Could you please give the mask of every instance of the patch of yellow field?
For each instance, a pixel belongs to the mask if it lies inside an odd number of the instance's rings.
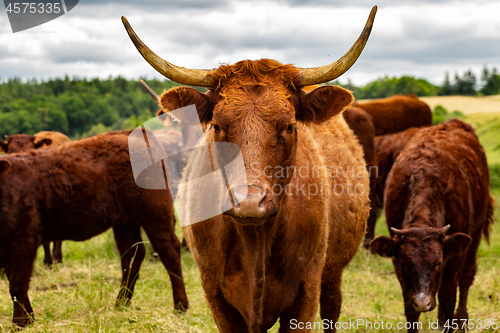
[[[438,104],[442,106],[450,112],[457,110],[465,114],[468,114],[480,112],[485,112],[489,113],[500,112],[500,95],[496,95],[492,96],[477,97],[467,96],[442,96],[422,97],[418,97],[423,101],[429,105],[432,111]]]

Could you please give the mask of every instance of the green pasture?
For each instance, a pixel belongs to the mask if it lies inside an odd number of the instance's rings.
[[[183,315],[174,312],[170,281],[164,268],[158,260],[150,256],[151,247],[145,238],[148,253],[144,261],[131,305],[125,308],[115,308],[115,298],[119,290],[120,280],[119,256],[115,247],[112,233],[109,231],[86,242],[63,242],[64,262],[49,269],[43,265],[43,250],[39,249],[29,293],[35,313],[36,322],[25,329],[25,333],[38,332],[56,333],[62,332],[217,332],[201,288],[199,272],[190,252],[183,251],[182,258],[185,281],[191,308]],[[340,322],[361,319],[368,320],[373,324],[390,322],[393,327],[405,320],[401,290],[389,259],[372,255],[361,249],[345,271],[343,281],[343,303]],[[482,243],[479,251],[478,270],[475,281],[469,293],[469,315],[472,320],[500,319],[500,212],[497,208],[490,244]],[[468,115],[465,120],[474,125],[487,154],[489,164],[500,164],[500,150],[495,148],[499,146],[500,113]],[[0,332],[11,332],[12,303],[10,299],[6,277],[0,276]],[[428,329],[429,322],[436,322],[437,309],[420,317],[425,332],[439,332]],[[362,327],[358,330],[346,329],[338,332],[406,332],[406,329],[366,329]],[[382,216],[378,222],[376,230],[377,235],[388,233]],[[500,332],[500,329],[479,329],[474,332]],[[500,203],[500,190],[493,191],[496,200]],[[275,325],[270,332],[278,332],[279,325]],[[182,232],[179,226],[176,233],[182,238]]]

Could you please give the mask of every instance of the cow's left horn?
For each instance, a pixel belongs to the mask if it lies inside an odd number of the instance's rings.
[[[366,24],[361,34],[358,39],[348,51],[338,60],[330,64],[318,67],[310,68],[302,68],[300,71],[300,81],[303,87],[304,86],[324,83],[335,79],[339,77],[343,74],[355,63],[362,51],[367,41],[372,29],[373,23],[377,9],[377,6],[373,6]]]
[[[173,81],[183,84],[197,86],[210,87],[211,85],[210,75],[211,70],[197,69],[190,69],[174,65],[163,59],[156,54],[143,43],[136,34],[127,20],[123,15],[122,17],[122,21],[132,41],[145,60],[155,69],[161,74]]]

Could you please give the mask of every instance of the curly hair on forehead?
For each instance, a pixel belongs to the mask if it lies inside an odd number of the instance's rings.
[[[299,69],[290,64],[284,65],[277,61],[270,59],[262,59],[258,60],[246,60],[240,61],[232,65],[222,65],[213,71],[210,75],[213,81],[212,90],[219,93],[222,87],[231,81],[239,86],[259,84],[274,84],[279,82],[284,85],[294,90],[300,89]]]

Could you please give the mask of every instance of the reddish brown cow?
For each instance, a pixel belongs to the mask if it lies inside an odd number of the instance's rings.
[[[0,161],[0,267],[4,268],[10,284],[10,293],[14,303],[13,321],[16,325],[23,326],[32,318],[33,312],[27,293],[37,249],[43,243],[65,240],[83,241],[112,228],[121,258],[123,276],[117,303],[128,303],[132,295],[140,266],[145,254],[140,227],[144,229],[154,249],[159,255],[170,276],[175,308],[181,310],[188,307],[182,274],[180,258],[180,244],[173,230],[174,221],[171,193],[167,190],[146,190],[136,185],[132,171],[128,143],[128,132],[104,134],[64,144],[48,149],[33,150],[28,152],[1,156]],[[144,175],[140,175],[142,184],[147,182],[153,173],[159,171],[163,177],[162,164],[153,164]],[[148,150],[135,152],[135,156],[144,155],[149,162]]]
[[[190,87],[176,87],[161,95],[161,106],[165,112],[195,104],[201,124],[206,127],[205,138],[208,143],[230,143],[239,146],[248,182],[238,186],[233,182],[226,183],[229,189],[215,187],[206,196],[214,197],[224,205],[229,202],[229,210],[221,209],[225,213],[184,227],[184,232],[201,273],[202,285],[215,321],[221,332],[265,332],[279,319],[281,324],[280,332],[309,331],[316,314],[319,300],[326,331],[334,331],[341,307],[341,281],[343,269],[355,255],[363,236],[369,211],[369,184],[362,149],[341,114],[354,101],[351,93],[336,86],[324,86],[309,93],[304,92],[300,87],[329,81],[345,72],[355,62],[368,38],[375,13],[375,7],[359,40],[343,58],[334,63],[317,68],[302,69],[268,59],[242,61],[209,71],[188,69],[173,65],[158,57],[140,41],[124,18],[124,23],[133,42],[148,62],[165,76],[180,83],[208,87],[208,92],[204,94]],[[204,197],[198,190],[202,183],[194,181],[205,174],[218,160],[209,159],[201,148],[194,152],[185,170],[179,193],[181,223],[193,222]],[[334,168],[345,171],[335,173]],[[354,166],[357,173],[350,172]]]
[[[18,134],[7,136],[7,142],[0,140],[0,144],[5,152],[9,153],[24,152],[32,149],[36,149],[48,146],[58,145],[71,140],[65,135],[59,132],[53,131],[42,131],[34,135],[22,134]],[[50,244],[43,244],[44,251],[45,255],[44,259],[44,263],[51,266],[53,262],[53,258],[60,263],[62,262],[62,242],[56,241],[53,246],[53,256],[51,253],[50,248]]]
[[[452,319],[456,318],[461,326],[468,318],[467,307],[467,296],[476,272],[476,255],[482,234],[488,240],[490,226],[493,221],[493,199],[489,192],[489,175],[485,152],[471,126],[459,120],[453,119],[439,125],[419,130],[407,144],[392,167],[387,180],[384,206],[387,224],[390,230],[391,237],[379,236],[372,241],[371,248],[380,255],[392,258],[396,273],[402,288],[407,322],[417,322],[421,312],[433,310],[436,305],[435,296],[438,292],[439,304],[438,318],[441,325],[452,325]],[[460,290],[459,304],[455,313],[457,286]],[[414,326],[408,332],[418,332],[418,327]]]
[[[428,126],[432,125],[432,114],[428,105],[420,100],[413,94],[405,95],[399,94],[390,97],[363,102],[356,102],[354,105],[362,108],[373,116],[375,128],[375,136],[399,132],[411,127],[415,127]]]
[[[11,153],[22,152],[27,151],[31,149],[36,149],[44,146],[45,145],[49,145],[53,142],[50,138],[46,138],[39,140],[35,143],[36,138],[34,135],[24,134],[16,134],[12,135],[6,136],[6,141],[0,140],[0,145],[5,153]]]
[[[378,174],[376,184],[376,192],[378,205],[379,209],[383,207],[384,190],[387,177],[394,163],[401,152],[408,142],[421,128],[413,127],[398,133],[375,136],[375,148],[377,165],[378,169],[377,170]]]

